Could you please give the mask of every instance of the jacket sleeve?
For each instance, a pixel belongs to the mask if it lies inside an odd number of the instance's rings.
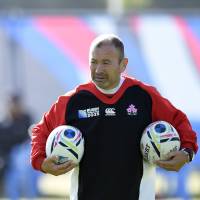
[[[150,94],[152,98],[152,120],[154,121],[161,120],[166,121],[170,123],[175,127],[179,134],[181,142],[181,148],[189,148],[193,150],[196,153],[198,149],[196,133],[193,131],[190,123],[186,115],[181,111],[173,106],[170,102],[170,101],[160,95],[158,91],[154,88],[150,86]]]
[[[39,170],[41,170],[41,165],[46,156],[45,148],[46,144],[46,141],[49,135],[53,129],[60,125],[64,125],[65,123],[65,115],[68,98],[67,96],[62,96],[58,98],[58,99],[48,112],[44,114],[41,121],[33,128],[31,140],[31,163],[34,169]]]

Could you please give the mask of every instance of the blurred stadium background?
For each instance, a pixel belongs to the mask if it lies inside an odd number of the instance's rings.
[[[193,127],[199,135],[200,131],[200,7],[200,0],[170,0],[166,1],[160,0],[92,0],[77,1],[67,0],[42,0],[38,1],[14,0],[0,1],[0,116],[2,120],[6,114],[6,105],[8,94],[16,91],[23,95],[25,104],[33,115],[35,122],[39,121],[43,112],[47,111],[56,98],[78,84],[88,80],[89,76],[88,59],[88,50],[91,40],[100,33],[117,33],[125,42],[126,54],[129,58],[129,65],[126,73],[154,86],[175,105],[186,113],[191,121]],[[193,163],[186,166],[178,173],[168,172],[158,169],[156,189],[158,199],[176,198],[181,199],[200,199],[200,159],[198,153]],[[28,178],[33,176],[33,182],[25,184],[25,188],[31,187],[35,189],[38,198],[55,199],[66,199],[69,186],[69,174],[57,177],[36,173],[30,170],[21,170],[22,174]],[[20,163],[28,168],[29,147],[23,150],[28,159],[21,158]],[[6,196],[1,189],[0,198],[14,199]],[[26,195],[24,199],[30,199]]]

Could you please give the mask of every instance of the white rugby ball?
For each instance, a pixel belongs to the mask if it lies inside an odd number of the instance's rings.
[[[156,121],[147,126],[143,132],[140,145],[142,154],[145,161],[149,162],[150,164],[154,164],[155,161],[160,160],[165,160],[168,158],[167,155],[170,152],[174,151],[178,151],[180,148],[180,138],[178,133],[176,129],[169,123],[165,121]]]
[[[78,128],[72,126],[66,125],[61,125],[63,126],[59,126],[53,130],[50,134],[47,139],[46,146],[46,156],[49,157],[49,156],[54,155],[58,156],[58,164],[60,164],[66,162],[70,160],[77,164],[79,163],[83,155],[84,151],[84,139],[81,132]]]

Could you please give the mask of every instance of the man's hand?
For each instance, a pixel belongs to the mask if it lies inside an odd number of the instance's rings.
[[[168,159],[164,161],[156,161],[155,164],[162,168],[163,168],[169,171],[176,171],[178,172],[183,166],[183,165],[189,161],[188,158],[188,156],[182,151],[177,151],[173,152],[170,152],[168,155]]]
[[[56,176],[64,174],[68,172],[73,169],[73,168],[77,166],[76,164],[75,164],[71,161],[65,162],[67,163],[60,164],[56,164],[58,159],[57,156],[51,156],[53,157],[46,158],[43,162],[41,166],[41,168],[43,172],[51,174]]]

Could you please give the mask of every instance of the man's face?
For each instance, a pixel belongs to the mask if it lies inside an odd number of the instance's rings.
[[[121,73],[125,70],[126,64],[125,65],[125,60],[124,58],[121,62],[120,60],[119,55],[119,50],[114,47],[114,45],[110,44],[104,44],[100,47],[97,47],[92,50],[91,53],[89,61],[90,63],[91,77],[97,86],[101,88],[106,90],[111,89],[117,86],[119,82]]]

